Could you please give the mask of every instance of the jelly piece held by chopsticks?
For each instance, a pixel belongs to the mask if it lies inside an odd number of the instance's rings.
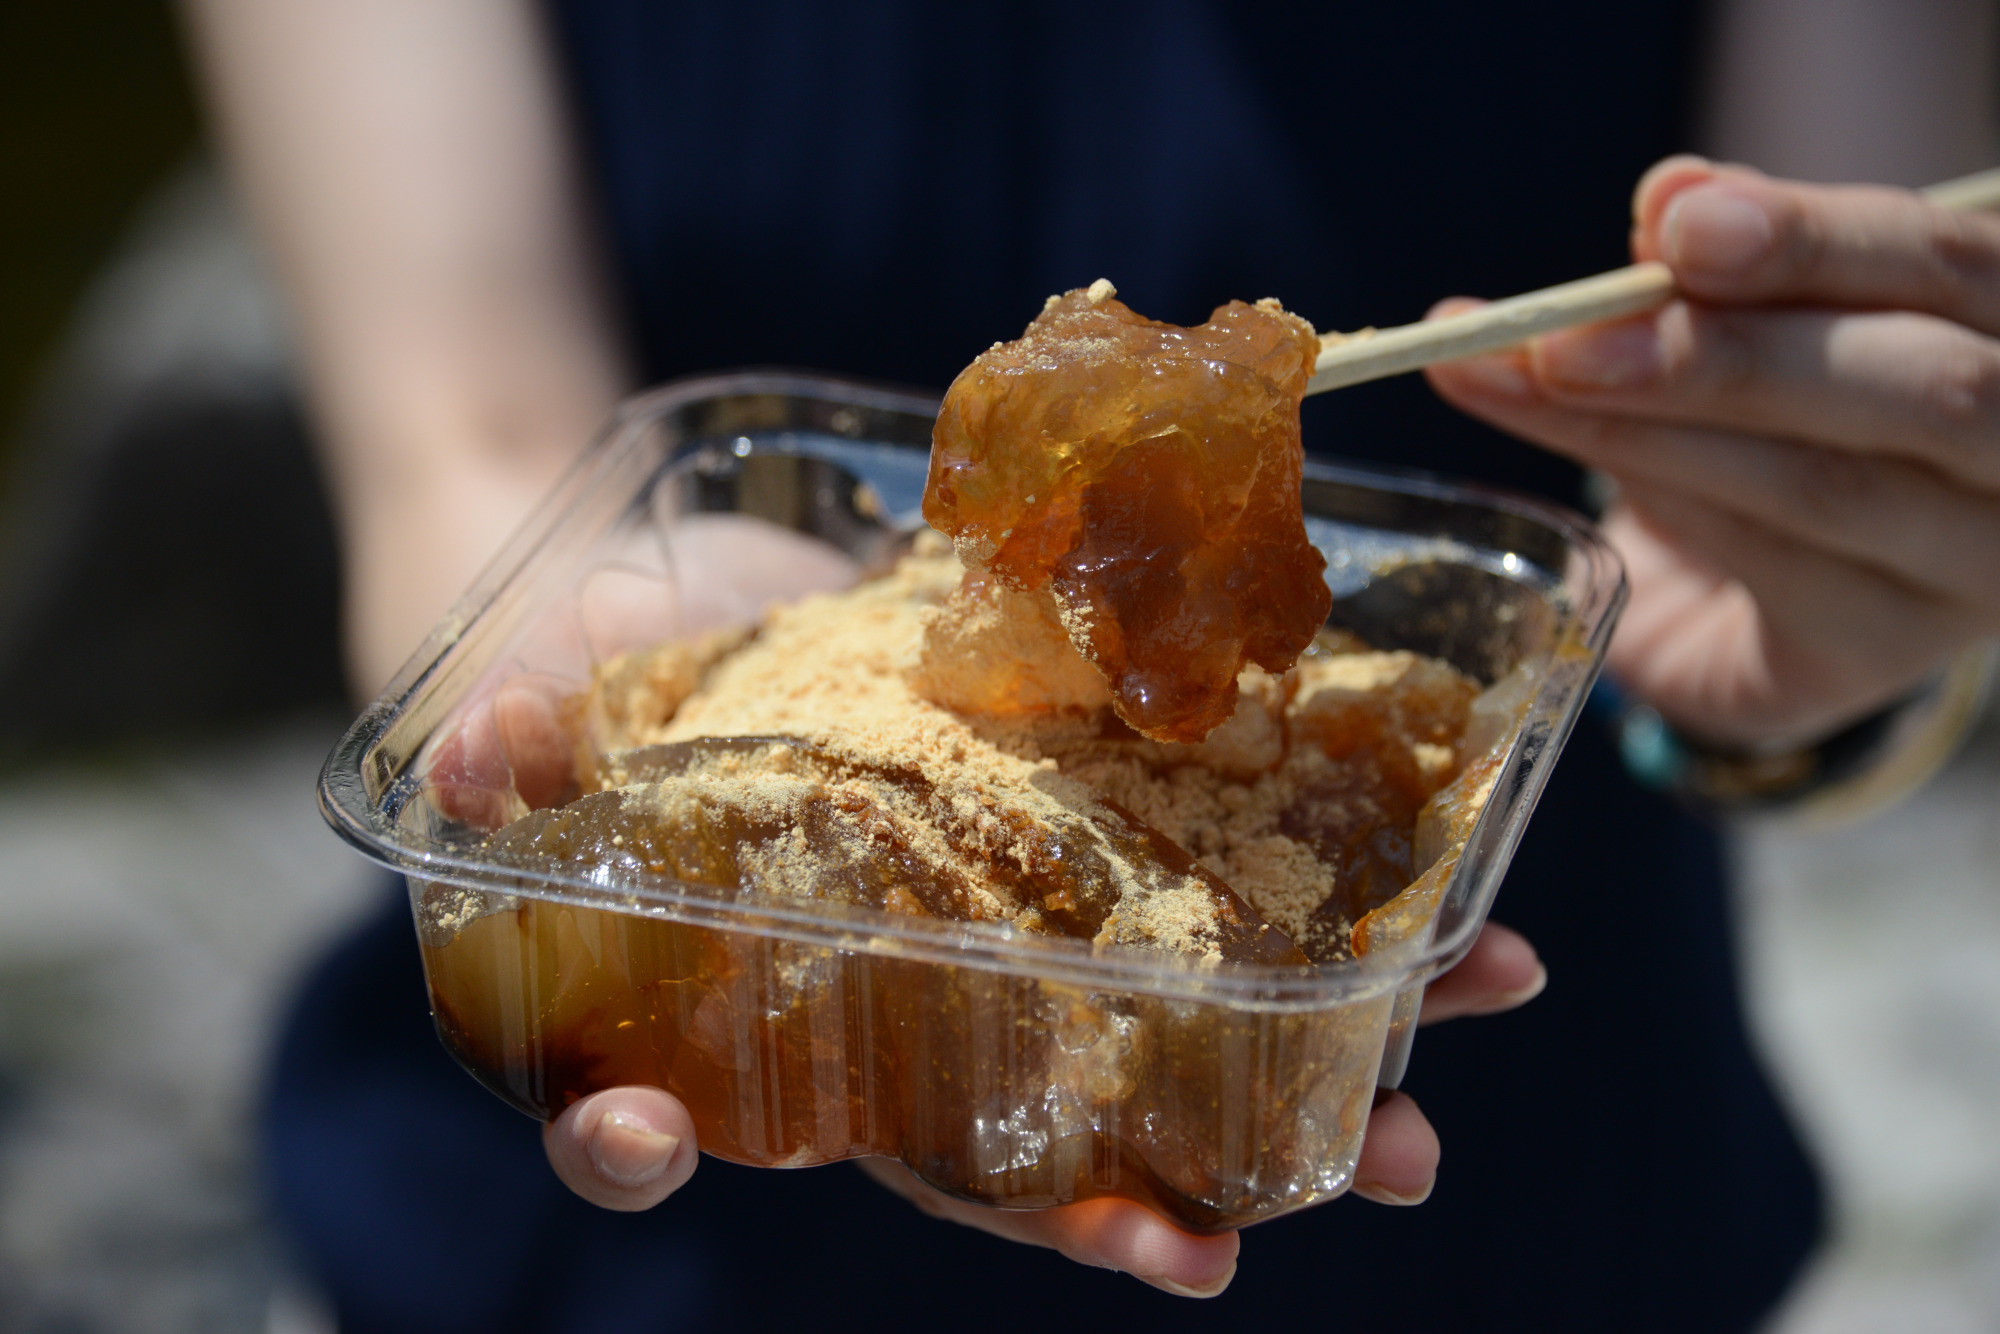
[[[931,525],[953,537],[962,559],[1020,589],[1052,588],[1073,642],[1110,680],[1115,710],[1135,729],[1160,741],[1197,741],[1231,715],[1239,670],[1249,663],[1284,672],[1320,629],[1331,606],[1322,557],[1306,537],[1300,503],[1302,455],[1298,410],[1320,346],[1309,324],[1270,302],[1226,304],[1201,326],[1185,328],[1146,319],[1116,300],[1103,282],[1053,299],[1018,341],[996,345],[959,375],[947,395],[935,431],[924,513]]]

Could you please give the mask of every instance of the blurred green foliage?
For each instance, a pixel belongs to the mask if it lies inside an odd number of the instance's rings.
[[[108,256],[139,202],[166,172],[188,156],[198,135],[196,106],[171,6],[163,0],[5,0],[0,3],[0,488],[11,469],[10,447],[28,395],[73,303],[97,266]]]

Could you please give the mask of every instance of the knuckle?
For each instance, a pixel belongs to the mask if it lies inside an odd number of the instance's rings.
[[[1821,282],[1829,262],[1830,244],[1828,233],[1818,210],[1804,207],[1800,200],[1790,195],[1779,195],[1770,211],[1773,219],[1774,240],[1771,256],[1771,281],[1784,289],[1811,288]]]
[[[2000,422],[2000,353],[1969,338],[1953,338],[1923,358],[1912,388],[1917,419],[1930,447],[1947,465],[1972,461],[1971,455],[1992,451],[1996,422]]]
[[[1734,312],[1709,309],[1690,313],[1686,339],[1666,339],[1669,382],[1685,393],[1696,393],[1728,402],[1740,401],[1754,390],[1759,374],[1759,359],[1756,342],[1744,318]]]
[[[1990,302],[1994,289],[2000,286],[2000,224],[1988,217],[1929,207],[1923,211],[1921,254],[1925,257],[1933,299],[1944,309],[1958,310],[1968,305],[1968,299],[1984,293]]]
[[[1804,513],[1819,525],[1839,525],[1850,521],[1857,513],[1867,510],[1881,487],[1876,468],[1860,458],[1823,449],[1799,447],[1795,465],[1794,493]]]
[[[1592,414],[1577,421],[1572,428],[1574,447],[1594,457],[1616,454],[1620,448],[1628,443],[1633,429],[1628,422],[1614,417]]]

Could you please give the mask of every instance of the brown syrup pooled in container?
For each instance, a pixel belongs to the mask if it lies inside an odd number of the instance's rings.
[[[965,562],[1023,590],[1052,588],[1074,643],[1110,680],[1115,709],[1133,728],[1158,740],[1196,742],[1231,715],[1239,670],[1251,662],[1277,673],[1286,670],[1323,624],[1331,605],[1321,554],[1308,541],[1302,521],[1299,407],[1320,346],[1309,324],[1268,301],[1220,306],[1205,325],[1184,328],[1146,319],[1116,300],[1104,281],[1053,299],[1021,338],[983,353],[950,387],[936,427],[924,513],[930,525],[953,537]]]
[[[798,1167],[875,1154],[899,1159],[937,1189],[983,1203],[1026,1209],[1107,1196],[1138,1200],[1195,1231],[1231,1228],[1269,1213],[1339,1165],[1367,1120],[1382,1015],[1368,1012],[1239,1011],[1147,996],[1103,993],[1032,976],[802,944],[757,928],[754,909],[731,930],[539,899],[512,902],[433,885],[419,899],[420,934],[437,1028],[447,1047],[482,1083],[521,1110],[543,1120],[597,1089],[634,1084],[666,1087],[688,1107],[702,1151],[748,1165]],[[1283,1110],[1250,1122],[1245,1106]]]

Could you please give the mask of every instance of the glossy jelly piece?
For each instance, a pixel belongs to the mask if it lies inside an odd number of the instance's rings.
[[[1302,455],[1298,410],[1319,346],[1309,324],[1269,303],[1230,302],[1199,327],[1183,328],[1137,316],[1101,283],[1054,298],[1018,341],[994,346],[960,374],[948,392],[936,426],[923,514],[932,526],[952,536],[965,562],[1023,590],[1052,588],[1073,643],[1110,681],[1115,710],[1135,729],[1157,740],[1195,742],[1232,714],[1238,671],[1251,662],[1277,673],[1287,669],[1323,624],[1331,606],[1322,557],[1305,534],[1300,499]]]
[[[1291,733],[1333,759],[1361,756],[1372,758],[1389,781],[1410,794],[1412,812],[1458,770],[1457,748],[1479,688],[1474,681],[1444,663],[1409,652],[1356,652],[1320,654],[1316,650],[1301,666],[1298,691],[1288,712]]]
[[[580,799],[559,811],[535,812],[496,834],[488,845],[497,853],[601,867],[605,874],[663,875],[688,882],[816,898],[955,920],[989,919],[995,897],[1015,909],[1006,915],[1025,928],[1110,943],[1186,948],[1187,943],[1148,938],[1131,896],[1181,895],[1199,907],[1196,946],[1228,960],[1280,966],[1307,962],[1292,942],[1174,842],[1109,802],[1089,811],[1029,811],[997,801],[985,802],[971,818],[916,768],[861,760],[815,742],[789,737],[704,738],[641,748],[617,756],[610,766],[621,787]],[[941,836],[951,857],[939,858],[930,836]],[[751,778],[752,786],[716,779]]]
[[[1286,720],[1291,737],[1313,746],[1327,761],[1301,785],[1281,822],[1287,833],[1306,840],[1336,873],[1337,889],[1316,911],[1300,945],[1317,961],[1350,956],[1349,928],[1408,889],[1420,868],[1414,838],[1421,810],[1460,768],[1457,749],[1478,686],[1446,665],[1408,653],[1351,653],[1308,659]]]
[[[1299,789],[1279,820],[1281,830],[1313,848],[1318,859],[1333,869],[1336,889],[1315,910],[1299,944],[1317,963],[1352,956],[1347,933],[1352,924],[1408,887],[1414,877],[1412,830],[1421,800],[1390,778],[1373,758],[1363,756],[1329,764]]]
[[[1414,938],[1429,929],[1439,904],[1507,759],[1505,748],[1497,748],[1474,758],[1453,780],[1438,791],[1418,813],[1415,833],[1416,855],[1427,868],[1408,888],[1367,911],[1355,921],[1351,931],[1352,952],[1357,956]]]
[[[689,883],[776,893],[956,920],[983,918],[967,877],[914,849],[905,820],[864,791],[830,783],[825,775],[792,762],[795,744],[779,738],[733,738],[652,747],[617,759],[623,786],[583,797],[558,810],[534,812],[493,835],[488,847],[502,856],[549,858],[560,864],[591,866],[610,883],[621,876],[663,876]],[[756,787],[707,781],[688,771],[721,759],[755,774]]]

